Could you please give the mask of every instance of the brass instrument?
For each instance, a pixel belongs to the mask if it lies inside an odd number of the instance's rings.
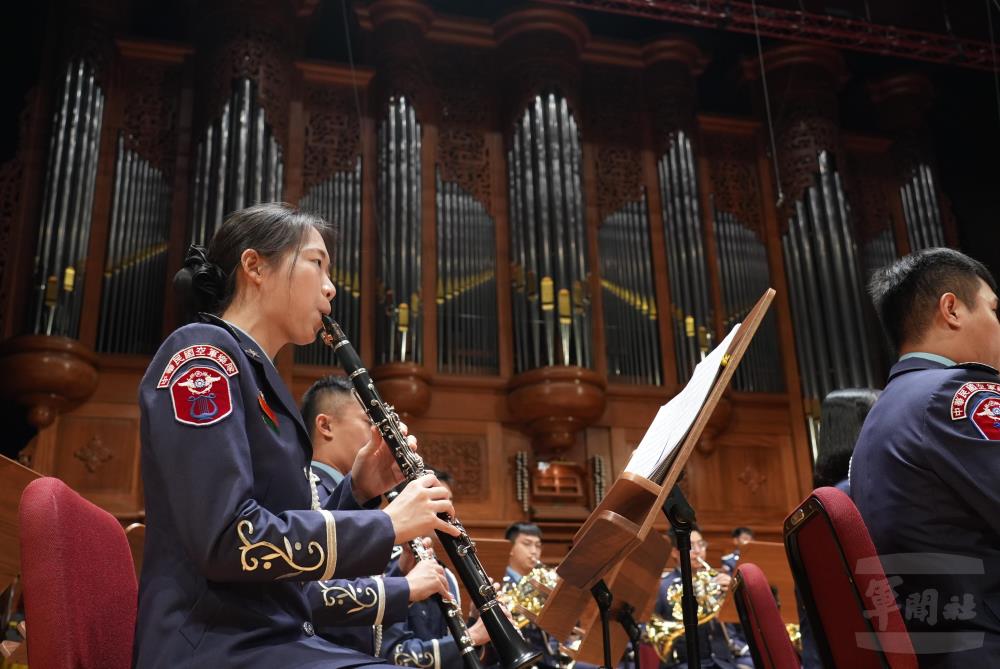
[[[672,619],[666,619],[654,613],[646,624],[642,639],[649,643],[664,662],[669,660],[675,641],[684,635],[683,611],[682,607],[683,583],[679,581],[669,587],[666,595],[667,601],[671,606]],[[704,624],[716,618],[725,600],[726,592],[715,580],[719,572],[711,567],[705,560],[699,557],[702,569],[692,574],[693,588],[698,605],[698,626]]]
[[[530,571],[516,582],[510,581],[503,583],[497,597],[511,613],[515,626],[520,629],[537,622],[538,617],[548,597],[559,582],[559,577],[554,569],[548,567],[539,561]],[[558,643],[558,653],[562,669],[571,669],[575,663],[575,657],[582,640],[582,630],[575,627],[571,638]]]
[[[791,643],[798,653],[802,654],[802,641],[800,625],[796,623],[786,623],[785,626]]]
[[[510,581],[504,583],[498,595],[498,599],[504,604],[511,613],[516,627],[522,629],[529,624],[535,623],[548,596],[556,586],[559,578],[554,569],[549,568],[539,561],[530,571],[516,582]]]

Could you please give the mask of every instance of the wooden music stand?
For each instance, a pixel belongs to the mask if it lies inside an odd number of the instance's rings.
[[[795,585],[784,544],[779,542],[752,541],[740,547],[740,559],[738,564],[752,563],[756,565],[764,572],[770,585],[777,589],[781,606],[779,610],[784,623],[799,623],[795,594]],[[719,621],[739,623],[740,620],[732,597],[727,597],[719,613]]]
[[[646,620],[655,602],[663,566],[669,553],[669,544],[661,536],[662,542],[657,541],[653,526],[680,474],[773,300],[776,291],[769,288],[747,314],[722,359],[721,369],[691,427],[678,447],[668,454],[658,470],[666,469],[662,484],[631,472],[625,472],[618,478],[575,536],[571,548],[557,570],[562,580],[549,597],[539,616],[538,625],[558,639],[567,639],[577,625],[584,634],[577,657],[581,661],[603,664],[603,639],[591,632],[598,617],[590,589],[603,579],[613,595],[611,619],[616,620],[623,610],[632,609],[635,620]],[[613,625],[609,631],[612,663],[621,657],[629,640],[623,626]]]

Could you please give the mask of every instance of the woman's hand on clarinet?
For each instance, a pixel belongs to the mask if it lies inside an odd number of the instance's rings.
[[[443,597],[451,598],[444,570],[441,566],[431,561],[418,561],[405,577],[408,583],[410,595],[409,599],[410,603],[423,600],[435,594],[439,594]]]
[[[358,453],[352,467],[352,482],[356,499],[362,504],[383,494],[402,481],[404,477],[392,453],[376,427],[372,425],[370,440]],[[412,451],[417,449],[416,437],[408,435],[407,426],[400,421],[399,426],[401,433],[407,436],[407,442]]]
[[[439,530],[457,538],[461,533],[458,528],[438,517],[439,512],[454,515],[454,508],[450,499],[450,492],[432,475],[426,475],[408,483],[397,497],[385,507],[384,511],[391,519],[395,533],[395,544],[402,544],[416,537],[429,535],[434,531]]]

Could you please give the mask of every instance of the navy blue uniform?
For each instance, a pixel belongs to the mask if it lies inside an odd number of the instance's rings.
[[[346,667],[377,663],[376,658],[334,645],[315,635],[315,627],[342,624],[346,616],[361,624],[403,615],[410,594],[404,582],[391,588],[395,600],[372,603],[368,593],[388,591],[382,578],[359,582],[361,589],[345,593],[317,584],[328,579],[365,577],[383,570],[391,551],[395,533],[388,515],[361,507],[354,499],[349,476],[319,510],[314,510],[309,476],[310,440],[297,407],[265,352],[248,336],[209,316],[210,323],[189,324],[170,335],[154,357],[140,385],[142,464],[146,504],[146,540],[140,588],[134,665],[142,669],[161,667]]]
[[[463,666],[458,647],[446,624],[440,607],[431,599],[411,603],[406,620],[384,628],[383,638],[382,655],[395,665],[418,667],[425,669],[459,669]],[[452,573],[446,568],[445,572],[449,585],[449,589],[461,608],[461,603],[457,581]]]
[[[867,417],[856,444],[851,465],[851,496],[864,518],[888,576],[890,592],[872,596],[896,597],[923,667],[983,667],[1000,665],[1000,442],[1000,377],[995,369],[979,364],[949,365],[917,355],[894,364],[886,388]],[[870,613],[878,630],[879,612]]]
[[[730,575],[734,574],[739,563],[740,557],[740,553],[739,549],[735,549],[735,550],[722,556],[720,560],[723,570]]]

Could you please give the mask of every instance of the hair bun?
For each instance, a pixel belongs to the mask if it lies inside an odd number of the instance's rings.
[[[175,292],[181,303],[181,309],[189,321],[199,312],[214,313],[221,303],[224,295],[226,279],[224,272],[219,266],[209,260],[205,248],[193,243],[189,248],[185,257],[184,266],[176,274],[173,281]]]

